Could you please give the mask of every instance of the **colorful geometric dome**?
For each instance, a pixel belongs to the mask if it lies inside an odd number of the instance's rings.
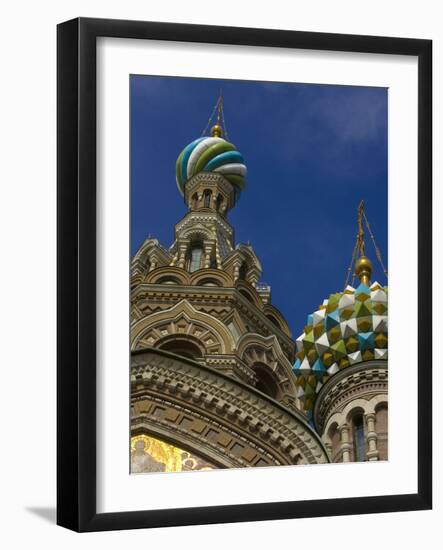
[[[309,316],[304,331],[296,340],[297,352],[293,371],[297,378],[297,396],[302,402],[306,411],[311,411],[317,394],[325,382],[336,373],[349,366],[364,361],[375,360],[388,360],[388,289],[375,282],[369,287],[362,283],[356,289],[348,285],[343,293],[332,294],[325,300],[318,310]]]
[[[237,192],[241,192],[245,186],[245,179],[247,170],[242,155],[238,152],[233,144],[218,136],[202,137],[194,141],[185,147],[178,157],[176,164],[176,174],[177,186],[183,195],[185,185],[187,181],[198,173],[203,172],[213,172],[222,174],[234,187]]]

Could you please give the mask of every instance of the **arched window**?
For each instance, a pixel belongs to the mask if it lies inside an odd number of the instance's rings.
[[[180,356],[192,359],[198,359],[202,357],[202,353],[199,347],[195,343],[190,341],[186,339],[174,338],[163,343],[159,345],[159,349],[165,350]]]
[[[221,196],[220,193],[217,197],[216,202],[216,209],[219,213],[220,212],[223,200],[222,194]]]
[[[376,407],[375,414],[376,412],[375,428],[377,435],[377,449],[379,453],[379,460],[388,460],[388,414],[387,403],[381,403]]]
[[[180,280],[175,277],[167,275],[158,279],[156,282],[158,284],[180,284]]]
[[[198,201],[198,197],[197,193],[194,193],[191,199],[191,208],[195,209],[197,207]]]
[[[254,301],[250,293],[243,289],[240,289],[239,291],[241,295],[245,297],[250,303],[254,304]]]
[[[206,190],[204,193],[204,207],[206,208],[210,208],[211,197],[212,193],[210,190]]]
[[[202,259],[203,253],[203,249],[201,243],[197,243],[192,245],[189,256],[189,271],[192,272],[196,271],[201,268]]]
[[[218,287],[222,286],[218,280],[211,278],[205,278],[200,280],[199,280],[197,284],[199,286],[207,286]]]
[[[246,280],[247,270],[247,266],[246,262],[243,262],[239,270],[239,279],[244,280]]]
[[[267,314],[266,316],[269,320],[272,323],[278,328],[281,330],[281,326],[279,322],[277,320],[273,315]]]
[[[256,388],[260,391],[264,393],[273,398],[276,398],[279,392],[278,385],[274,377],[269,370],[265,365],[258,364],[253,367],[255,375],[257,379]]]
[[[362,414],[356,414],[353,418],[352,422],[353,428],[354,457],[354,460],[358,462],[366,461],[366,446],[364,429],[363,416]]]
[[[332,455],[331,457],[333,462],[335,462],[340,453],[341,443],[340,432],[337,423],[333,423],[329,429],[328,434],[330,442]]]

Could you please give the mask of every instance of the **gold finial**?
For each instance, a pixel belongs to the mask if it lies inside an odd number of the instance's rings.
[[[212,137],[224,137],[226,140],[228,137],[224,115],[223,106],[223,100],[222,91],[220,90],[219,96],[206,126],[201,135],[205,135],[210,125],[215,119],[216,114],[216,119],[215,123],[211,128],[210,132]]]
[[[372,262],[365,255],[364,232],[363,226],[364,208],[364,201],[362,200],[358,207],[358,224],[357,247],[359,253],[359,257],[355,263],[355,274],[359,277],[360,282],[368,286],[370,285],[370,281],[373,270]]]
[[[218,123],[211,127],[211,133],[212,137],[221,137],[223,132],[222,133],[222,128]]]
[[[222,90],[220,90],[219,98],[218,98],[216,106],[217,112],[217,121],[215,125],[211,128],[211,135],[214,137],[221,137],[223,134],[223,132],[221,124],[221,118],[223,111],[223,103]]]
[[[370,285],[371,275],[372,275],[373,267],[372,263],[368,257],[364,256],[360,256],[362,257],[358,258],[355,264],[355,273],[359,278],[360,282],[368,286]]]

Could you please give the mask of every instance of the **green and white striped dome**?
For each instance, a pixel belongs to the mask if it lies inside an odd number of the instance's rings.
[[[242,155],[238,152],[233,144],[218,136],[214,136],[210,137],[206,136],[197,139],[185,147],[178,157],[176,164],[176,175],[177,185],[181,193],[184,194],[185,185],[187,181],[200,172],[212,172],[221,174],[233,185],[238,195],[245,187],[245,179],[247,170]]]

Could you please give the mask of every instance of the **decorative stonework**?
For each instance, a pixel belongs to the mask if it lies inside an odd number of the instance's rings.
[[[194,309],[186,300],[182,300],[169,310],[157,312],[136,322],[132,327],[131,332],[132,349],[139,349],[145,347],[152,347],[160,345],[166,338],[173,337],[179,338],[180,336],[197,341],[204,355],[211,354],[231,353],[235,345],[232,335],[225,325],[212,316]]]
[[[376,283],[370,284],[371,262],[364,255],[361,226],[359,232],[360,257],[355,264],[361,283],[356,289],[348,285],[343,292],[330,295],[308,319],[302,335],[294,342],[285,318],[271,303],[271,287],[261,281],[262,265],[250,243],[235,243],[234,230],[226,218],[244,189],[246,170],[241,154],[222,137],[222,128],[216,123],[211,137],[203,136],[185,146],[176,163],[177,184],[188,210],[175,226],[173,243],[166,249],[154,238],[147,238],[131,262],[131,433],[138,446],[132,449],[137,471],[168,469],[178,471],[183,455],[202,466],[221,468],[386,459],[387,455],[387,393],[388,299],[387,288]]]
[[[149,325],[148,317],[156,320],[150,316],[160,311],[170,310],[170,320],[174,319],[176,305],[184,300],[191,305],[194,311],[204,313],[222,322],[225,326],[229,326],[233,314],[237,312],[237,329],[239,336],[245,333],[255,333],[264,337],[275,335],[286,357],[292,361],[294,352],[294,343],[290,337],[287,327],[281,315],[274,307],[267,304],[263,304],[255,290],[242,281],[231,287],[201,286],[192,286],[191,282],[205,281],[205,270],[199,270],[186,278],[182,271],[175,267],[171,273],[171,277],[177,277],[179,284],[144,283],[136,286],[132,292],[132,303],[145,317],[143,321]],[[160,268],[155,272],[150,273],[149,280],[161,279],[166,276],[168,268]],[[223,284],[231,284],[226,275]],[[244,295],[247,290],[254,298]],[[209,273],[216,270],[208,270],[208,277],[213,276]],[[134,327],[132,333],[134,338]],[[222,274],[225,272],[216,272]]]
[[[146,350],[132,354],[131,373],[132,434],[148,433],[195,453],[219,467],[236,467],[290,464],[311,464],[328,462],[327,454],[319,438],[306,423],[302,415],[280,405],[275,401],[239,382],[205,366],[156,350]]]
[[[323,433],[325,427],[330,421],[332,414],[343,412],[348,404],[353,402],[357,399],[365,399],[369,401],[374,397],[380,395],[387,401],[388,389],[388,376],[387,363],[383,361],[372,361],[358,364],[345,370],[336,375],[327,382],[320,392],[315,404],[314,413],[314,421],[319,433]]]
[[[330,457],[333,462],[347,462],[363,459],[356,456],[356,443],[355,439],[356,419],[360,419],[359,423],[365,443],[364,459],[369,461],[378,460],[386,460],[388,455],[387,442],[388,377],[387,363],[383,361],[369,361],[345,369],[330,379],[322,388],[317,398],[314,410],[314,420],[316,428],[329,452]]]

